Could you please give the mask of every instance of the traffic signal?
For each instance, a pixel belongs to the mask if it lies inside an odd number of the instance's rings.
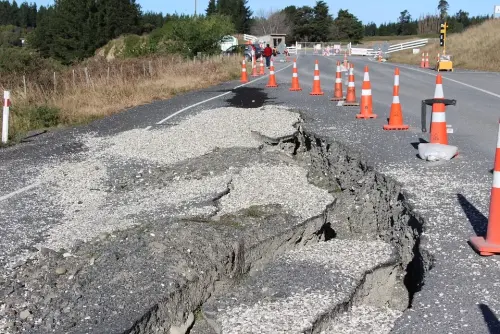
[[[441,23],[440,28],[440,46],[444,47],[445,45],[445,40],[447,24],[445,23]]]

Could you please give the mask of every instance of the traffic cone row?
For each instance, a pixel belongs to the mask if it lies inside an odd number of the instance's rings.
[[[291,86],[290,91],[302,91],[302,89],[300,86],[298,76],[298,72],[297,68],[296,59],[294,59],[292,77],[292,82]]]
[[[344,106],[359,106],[359,104],[356,99],[355,85],[354,78],[354,67],[352,63],[350,64],[348,82],[347,93],[345,101],[343,105]]]
[[[311,92],[310,95],[324,95],[324,93],[321,88],[320,75],[319,68],[319,64],[317,59],[315,62],[314,76],[313,83],[313,87]]]
[[[391,105],[389,121],[389,124],[384,125],[383,128],[385,130],[405,130],[410,129],[408,125],[403,124],[402,110],[399,98],[399,68],[396,68],[394,78],[393,97],[393,101]]]
[[[430,135],[430,143],[436,143],[446,145],[448,145],[447,128],[445,112],[446,108],[444,103],[434,103],[432,106],[431,122]],[[434,98],[437,99],[444,99],[444,94],[442,82],[442,77],[439,73],[436,78],[436,82]]]
[[[336,67],[336,76],[332,101],[343,101],[342,106],[360,106],[360,113],[355,116],[359,119],[368,119],[377,118],[377,114],[373,113],[373,102],[371,86],[368,65],[364,69],[364,75],[360,102],[357,102],[354,73],[354,68],[353,63],[349,64],[349,72],[346,96],[343,95],[343,89],[341,69],[341,63],[337,60]],[[382,127],[385,130],[408,130],[409,126],[403,123],[403,117],[402,108],[399,98],[399,80],[400,70],[396,67],[394,77],[393,98],[389,114],[388,123]],[[433,104],[431,128],[431,136],[430,143],[448,144],[447,135],[447,130],[445,118],[445,105],[441,103]],[[311,94],[318,96],[325,95],[321,87],[319,64],[318,60],[315,60],[314,76]],[[296,59],[294,58],[290,91],[302,91],[299,81]],[[274,88],[278,87],[273,60],[271,60],[269,79],[266,87],[270,88]],[[442,86],[442,76],[438,75],[436,81],[436,85],[435,98],[444,98]],[[245,60],[243,60],[242,67],[242,82],[248,82]]]
[[[368,66],[365,66],[364,75],[362,86],[361,103],[360,114],[356,115],[356,118],[360,119],[362,118],[366,119],[371,118],[375,118],[378,116],[373,113],[373,105],[372,96],[371,85],[369,77],[369,73]]]
[[[336,76],[334,88],[334,95],[332,99],[330,100],[335,101],[339,101],[344,100],[343,91],[342,77],[341,70],[340,61],[337,61],[336,68]]]
[[[270,71],[268,84],[265,86],[269,88],[274,88],[278,87],[278,85],[276,81],[275,71],[274,64],[273,60],[271,60],[270,65]]]

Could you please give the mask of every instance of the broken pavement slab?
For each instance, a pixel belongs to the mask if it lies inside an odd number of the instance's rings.
[[[317,331],[328,322],[328,319],[337,317],[350,307],[353,300],[357,299],[382,307],[390,306],[405,309],[407,304],[405,289],[397,286],[403,283],[396,280],[398,263],[397,255],[389,244],[378,241],[333,240],[312,244],[286,252],[269,262],[261,269],[250,272],[247,278],[241,280],[236,287],[213,297],[202,306],[202,313],[217,334],[228,333],[273,333],[277,332],[298,333]]]

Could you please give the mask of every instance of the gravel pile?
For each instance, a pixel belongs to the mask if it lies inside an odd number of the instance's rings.
[[[217,210],[213,203],[205,204],[196,204],[210,202],[225,192],[232,177],[232,173],[193,179],[178,180],[161,186],[146,183],[144,189],[120,189],[120,185],[115,182],[117,178],[123,177],[141,182],[143,174],[150,172],[150,166],[170,165],[207,154],[220,148],[247,147],[259,147],[263,141],[256,133],[272,138],[279,138],[292,135],[297,130],[292,126],[299,121],[299,115],[284,108],[271,106],[258,109],[221,108],[204,111],[189,118],[172,127],[146,131],[140,129],[123,132],[117,135],[102,138],[87,136],[83,138],[88,150],[76,156],[71,161],[59,162],[43,169],[36,181],[44,185],[44,206],[49,206],[56,212],[61,213],[63,218],[59,224],[47,231],[48,237],[40,246],[57,249],[70,246],[77,239],[88,240],[102,233],[124,228],[148,219],[148,216],[177,215],[185,216],[202,215],[213,215]]]
[[[272,166],[261,164],[242,169],[239,174],[234,176],[231,184],[233,189],[230,194],[224,197],[220,200],[220,210],[219,215],[233,212],[256,205],[281,204],[286,210],[290,210],[296,216],[306,219],[318,215],[323,212],[326,206],[331,203],[334,199],[327,191],[319,188],[308,183],[306,170],[297,166]]]
[[[197,157],[208,153],[218,148],[245,147],[257,147],[262,145],[262,141],[257,134],[272,138],[279,138],[289,136],[297,131],[293,126],[299,121],[299,114],[291,112],[287,109],[275,106],[268,106],[258,109],[247,109],[228,107],[203,111],[166,130],[161,128],[149,131],[138,129],[124,132],[108,138],[96,138],[89,140],[88,144],[96,154],[102,157],[115,156],[126,160],[137,159],[157,162],[163,164],[173,164],[180,161]]]

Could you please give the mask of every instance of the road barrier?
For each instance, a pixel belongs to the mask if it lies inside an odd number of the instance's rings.
[[[10,98],[10,91],[4,91],[3,105],[3,109],[2,120],[3,118],[2,125],[2,143],[6,144],[8,141],[9,120],[10,108],[11,103]]]

